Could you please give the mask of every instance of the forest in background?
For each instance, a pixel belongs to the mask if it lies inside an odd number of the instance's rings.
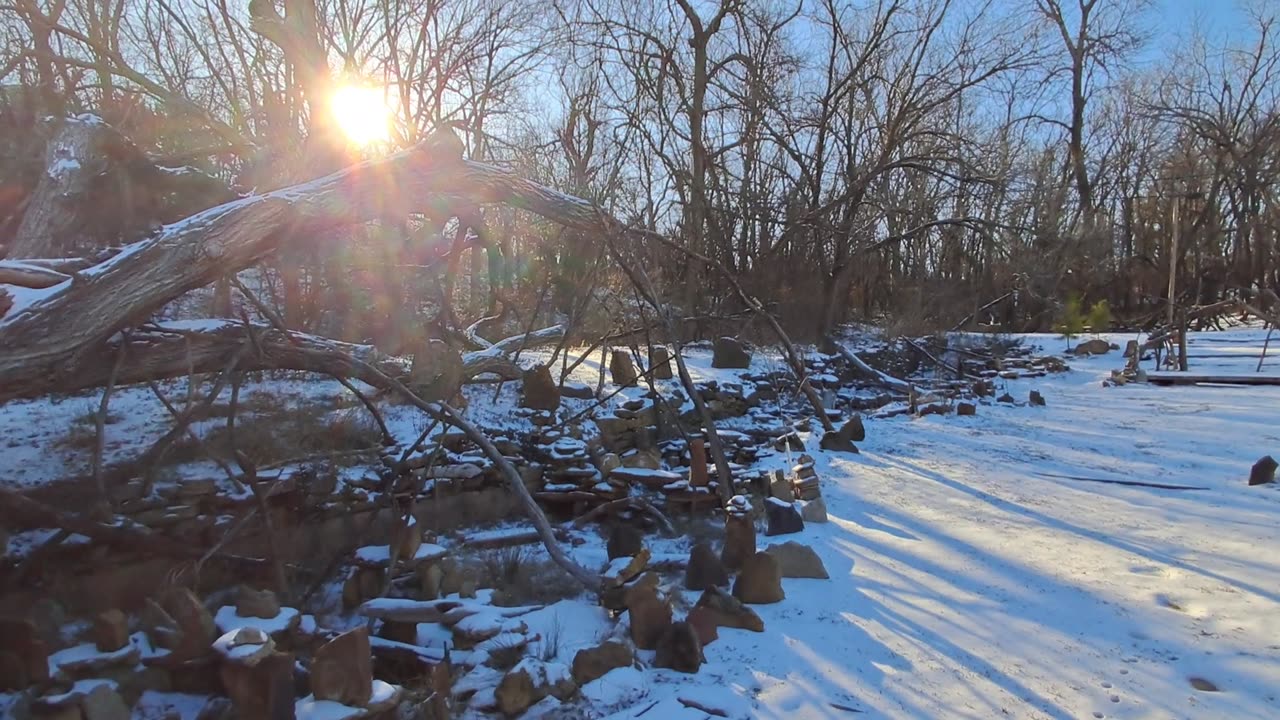
[[[1119,324],[1148,327],[1165,317],[1171,287],[1181,308],[1205,304],[1279,285],[1280,61],[1275,9],[1246,5],[1245,33],[1208,37],[1192,28],[1153,47],[1150,5],[1139,0],[1028,0],[1012,3],[935,0],[791,1],[453,0],[421,3],[404,0],[156,0],[13,0],[0,8],[0,242],[9,258],[72,258],[138,240],[165,224],[243,194],[284,187],[420,142],[441,127],[455,131],[467,156],[590,201],[631,228],[663,233],[681,244],[634,243],[625,248],[697,334],[750,332],[736,281],[800,339],[824,338],[843,321],[877,321],[906,334],[958,327],[1015,331],[1049,330],[1074,297],[1087,307],[1105,299]],[[291,237],[254,278],[291,328],[398,349],[409,326],[455,333],[476,318],[556,312],[607,331],[639,305],[598,236],[510,209],[442,201],[438,210]],[[395,115],[387,141],[356,148],[334,126],[328,103],[340,82],[383,89]],[[57,168],[56,147],[79,132],[102,162],[53,205],[36,201]],[[218,282],[207,314],[234,316],[231,278]]]

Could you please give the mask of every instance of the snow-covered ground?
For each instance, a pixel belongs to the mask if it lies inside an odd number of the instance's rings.
[[[1276,486],[1246,487],[1249,467],[1264,454],[1280,455],[1280,387],[1102,387],[1102,381],[1124,361],[1116,354],[1072,361],[1073,371],[1045,378],[1007,382],[1008,391],[1022,401],[1033,388],[1045,394],[1047,407],[980,406],[977,417],[933,416],[870,423],[861,455],[815,454],[832,522],[781,539],[810,543],[823,558],[832,580],[784,580],[785,602],[754,607],[767,623],[764,634],[722,629],[698,677],[658,671],[646,695],[616,717],[632,717],[688,686],[753,699],[757,718],[1275,718],[1280,716],[1280,498]],[[1248,330],[1195,336],[1190,345],[1192,369],[1254,370],[1264,333]],[[1183,491],[1090,482],[1064,476],[1143,481],[1205,488]],[[1190,678],[1206,679],[1221,691],[1194,690]],[[1052,350],[1062,350],[1061,338],[1032,338]]]
[[[983,403],[974,417],[936,416],[870,421],[861,455],[822,454],[809,437],[831,521],[785,537],[759,539],[760,546],[792,539],[812,545],[825,562],[831,580],[784,580],[785,602],[754,607],[767,624],[764,634],[722,628],[697,676],[652,669],[614,671],[584,689],[587,717],[706,718],[678,702],[678,696],[725,709],[732,716],[767,718],[1278,718],[1280,708],[1280,487],[1246,487],[1249,467],[1264,454],[1280,456],[1280,387],[1103,387],[1103,381],[1125,361],[1116,353],[1071,361],[1072,371],[1030,380],[998,381],[997,389],[1024,402],[1033,388],[1045,395],[1046,408]],[[1190,344],[1192,370],[1254,371],[1265,331],[1195,334]],[[93,409],[91,396],[55,406],[43,401],[0,407],[0,426],[11,440],[46,422],[46,433],[65,432],[64,421]],[[47,456],[24,442],[0,451],[0,483],[30,484],[58,477]],[[547,610],[547,623],[576,624],[567,651],[589,645],[610,630],[593,614]],[[164,412],[138,405],[115,426],[123,433],[139,422],[159,433]],[[495,422],[510,411],[511,382],[499,403],[473,401],[468,415]],[[422,420],[407,406],[388,413],[394,434],[411,440]],[[709,352],[694,352],[689,360],[696,378],[729,376],[708,368]],[[581,561],[603,565],[604,547],[591,542],[573,549]],[[688,540],[654,542],[656,557],[687,552]],[[1064,349],[1060,337],[1029,337],[1053,353]],[[1196,489],[1167,489],[1088,480],[1138,481]],[[587,362],[576,379],[590,383],[594,365]],[[782,455],[769,459],[780,468],[794,460]],[[1280,358],[1263,370],[1280,374]]]

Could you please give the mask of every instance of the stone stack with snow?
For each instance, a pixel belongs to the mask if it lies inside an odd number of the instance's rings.
[[[539,500],[550,503],[566,503],[574,505],[591,505],[619,498],[626,494],[626,485],[623,481],[606,477],[591,463],[586,442],[567,435],[558,437],[548,444],[539,447],[539,453],[545,465],[545,483],[535,496]]]
[[[756,542],[755,527],[750,502],[744,495],[734,495],[726,507],[725,539],[720,558],[725,568],[733,570],[740,568],[745,560],[756,552]]]

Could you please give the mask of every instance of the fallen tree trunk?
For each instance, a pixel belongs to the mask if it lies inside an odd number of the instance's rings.
[[[175,297],[256,262],[274,250],[283,237],[310,237],[320,230],[430,208],[443,197],[464,197],[471,201],[510,204],[577,228],[601,229],[602,223],[589,202],[564,195],[492,166],[462,160],[457,154],[460,144],[451,133],[441,133],[411,149],[378,161],[372,161],[296,186],[227,203],[163,228],[152,238],[130,245],[111,259],[78,273],[70,280],[45,289],[20,293],[0,320],[0,397],[27,393],[22,386],[37,385],[48,389],[78,384],[74,378],[94,359],[105,341],[121,329],[146,318]]]
[[[165,323],[130,332],[129,361],[119,367],[116,386],[223,370],[230,358],[245,347],[246,341],[253,348],[236,363],[239,371],[274,370],[296,370],[359,380],[375,388],[383,384],[379,376],[363,369],[369,366],[390,377],[404,377],[409,370],[405,360],[384,354],[372,346],[351,344],[299,332],[284,333],[271,326],[215,320]],[[20,386],[0,386],[0,402],[20,397],[30,397],[52,392],[74,392],[106,385],[122,340],[116,337],[87,356],[81,372],[67,378],[50,378]],[[462,354],[465,380],[490,372],[509,380],[520,377],[520,370],[507,356],[524,336],[517,336],[501,341],[487,350]],[[555,326],[530,333],[529,346],[554,342],[563,336],[563,326]]]
[[[876,382],[884,387],[895,390],[909,395],[913,389],[910,383],[882,372],[872,367],[864,361],[855,353],[839,343],[831,339],[830,343],[845,360]]]

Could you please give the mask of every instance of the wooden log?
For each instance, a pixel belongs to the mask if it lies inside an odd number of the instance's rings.
[[[362,371],[363,365],[350,361],[355,358],[387,375],[400,378],[409,370],[404,361],[382,353],[372,346],[350,344],[300,332],[284,333],[271,326],[251,325],[230,321],[213,320],[169,323],[149,326],[130,333],[129,361],[121,366],[116,384],[129,385],[152,380],[187,376],[191,372],[203,373],[221,371],[231,357],[249,342],[255,352],[245,353],[236,366],[242,371],[282,369],[312,372],[338,377],[354,378],[375,387],[381,384],[380,375]],[[21,385],[0,385],[0,402],[20,397],[32,397],[51,392],[76,392],[105,385],[121,341],[117,339],[105,343],[87,355],[81,373],[63,378],[48,377]],[[507,379],[519,378],[519,370],[501,351],[512,346],[510,338],[489,349],[463,355],[464,378],[470,379],[485,373],[495,373]],[[537,331],[534,342],[547,342],[563,334],[563,328],[557,326]]]
[[[27,288],[40,289],[50,287],[70,279],[70,275],[34,264],[21,261],[0,260],[0,284],[9,284]]]

